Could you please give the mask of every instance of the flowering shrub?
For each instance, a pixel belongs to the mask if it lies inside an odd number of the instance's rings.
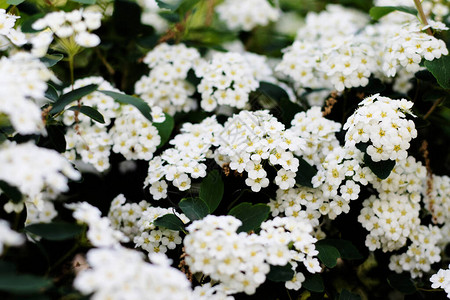
[[[351,1],[239,0],[6,0],[0,2],[0,299],[185,299],[190,300],[281,299],[450,299],[450,179],[449,175],[450,95],[450,3],[442,0]]]

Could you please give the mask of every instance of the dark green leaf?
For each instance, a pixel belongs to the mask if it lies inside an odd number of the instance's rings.
[[[337,262],[337,260],[340,256],[340,254],[337,248],[333,246],[325,244],[316,243],[316,249],[320,252],[317,256],[321,262],[325,264],[328,268],[332,268],[336,266]]]
[[[222,199],[224,191],[224,184],[222,180],[221,176],[217,170],[214,170],[208,174],[201,184],[200,189],[199,197],[206,203],[209,208],[209,212],[211,213],[215,211],[219,205]]]
[[[179,207],[188,218],[192,221],[201,219],[208,215],[209,211],[209,209],[206,203],[200,198],[196,197],[197,198],[186,198],[182,199],[179,203]]]
[[[403,293],[407,294],[411,294],[415,292],[416,288],[413,282],[409,276],[408,275],[400,274],[392,274],[388,276],[387,280],[390,286],[395,289]]]
[[[83,4],[89,4],[91,5],[96,3],[96,0],[71,0],[71,1]]]
[[[83,227],[79,225],[74,223],[56,222],[50,223],[42,223],[32,224],[25,227],[24,230],[30,233],[40,236],[45,239],[54,241],[65,240],[70,239],[75,237],[81,233],[83,229]]]
[[[442,56],[441,58],[432,60],[433,61],[425,61],[424,64],[427,69],[431,72],[436,79],[440,86],[446,89],[450,89],[450,55],[445,55],[447,56]]]
[[[374,162],[371,158],[366,152],[364,155],[364,162],[378,178],[382,179],[386,179],[390,174],[395,165],[395,161],[391,160],[380,161],[378,162]]]
[[[298,170],[296,176],[296,183],[303,186],[310,187],[312,188],[313,186],[311,182],[312,178],[316,175],[317,171],[317,170],[302,158],[301,157],[297,157],[299,160],[299,165]]]
[[[345,289],[343,289],[340,294],[339,296],[339,300],[359,300],[362,298],[359,295],[355,294],[352,293]]]
[[[98,85],[92,84],[91,85],[85,86],[71,91],[63,95],[53,104],[53,108],[51,109],[50,113],[55,114],[60,112],[69,104],[74,101],[78,100],[94,91],[98,88]]]
[[[15,294],[28,294],[32,293],[39,292],[52,286],[52,280],[32,275],[18,274],[0,274],[0,291],[3,291]]]
[[[436,81],[435,77],[433,76],[431,72],[425,69],[423,70],[421,70],[415,73],[415,77],[418,79],[426,81]]]
[[[48,54],[43,57],[40,58],[41,62],[43,62],[48,68],[52,67],[58,63],[58,62],[64,58],[64,55],[62,54],[56,54],[52,55]]]
[[[313,274],[311,275],[306,277],[305,281],[302,284],[303,287],[310,291],[315,292],[323,292],[324,290],[324,284],[320,274]]]
[[[106,123],[105,122],[103,117],[102,114],[95,109],[89,106],[85,106],[81,105],[83,106],[72,106],[67,110],[78,111],[84,114],[94,120],[102,124]]]
[[[18,5],[25,1],[26,0],[7,0],[7,4],[14,5]]]
[[[289,97],[287,93],[284,89],[279,86],[269,82],[265,82],[263,80],[260,84],[259,88],[256,90],[277,101],[279,101],[284,98],[285,99],[289,99]]]
[[[23,23],[21,25],[21,31],[25,33],[34,33],[42,31],[43,30],[36,30],[32,28],[32,24],[39,19],[45,16],[45,13],[39,13],[25,19]]]
[[[156,0],[156,1],[158,5],[161,9],[167,9],[173,11],[175,11],[181,4],[183,0],[170,1]]]
[[[145,101],[140,98],[131,96],[124,94],[111,91],[105,91],[101,90],[100,92],[113,98],[114,99],[118,102],[123,104],[127,104],[135,106],[142,114],[145,117],[151,122],[152,122],[151,110],[149,106]]]
[[[378,7],[372,7],[369,12],[370,16],[375,20],[378,20],[384,16],[392,12],[397,11],[398,11],[411,14],[415,16],[419,13],[418,12],[415,8],[411,7],[401,6],[380,6]]]
[[[0,190],[11,200],[15,203],[19,203],[23,198],[22,194],[18,188],[7,183],[6,181],[0,180]]]
[[[341,239],[324,239],[317,242],[316,245],[319,244],[324,244],[333,246],[339,251],[340,255],[340,257],[344,259],[353,260],[362,259],[363,257],[362,255],[356,247],[350,241]]]
[[[47,138],[41,139],[40,138],[39,145],[40,146],[45,147],[51,149],[53,149],[61,153],[66,151],[66,143],[64,130],[64,126],[58,126],[52,125],[47,127],[47,130],[48,134]]]
[[[153,127],[154,125],[156,127],[161,138],[161,141],[157,148],[164,146],[169,139],[171,135],[172,131],[174,127],[174,121],[173,117],[165,113],[165,121],[161,123],[153,123]]]
[[[16,271],[16,266],[12,262],[0,260],[0,276],[5,274],[9,274],[17,272]]]
[[[243,224],[238,228],[238,232],[247,232],[258,229],[262,222],[266,220],[269,215],[270,209],[267,205],[261,203],[253,205],[247,202],[243,202],[230,210],[229,214],[241,220]]]
[[[285,282],[291,280],[295,274],[291,264],[288,263],[287,265],[283,266],[270,266],[270,270],[267,276],[268,279],[275,282]]]
[[[52,85],[48,84],[48,87],[45,93],[45,97],[48,99],[53,100],[51,101],[55,102],[57,101],[59,97],[57,92],[55,88]]]
[[[172,214],[167,214],[165,215],[160,217],[153,221],[153,224],[156,226],[163,227],[171,230],[178,231],[183,231],[184,229],[184,224],[176,215]]]

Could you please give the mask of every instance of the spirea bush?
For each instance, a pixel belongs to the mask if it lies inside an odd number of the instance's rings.
[[[443,0],[378,0],[338,1],[312,0],[0,0],[0,299],[193,300],[276,299],[450,299],[450,55],[450,2]]]

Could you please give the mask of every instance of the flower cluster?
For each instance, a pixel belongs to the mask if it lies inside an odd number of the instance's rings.
[[[230,293],[244,292],[248,294],[253,294],[256,288],[264,282],[271,265],[285,265],[290,261],[295,271],[298,261],[303,262],[309,272],[315,273],[321,270],[318,260],[312,257],[317,254],[314,245],[316,239],[309,234],[313,227],[305,222],[288,218],[278,218],[262,223],[260,235],[239,232],[241,221],[231,216],[216,216],[210,215],[199,221],[195,221],[186,228],[189,232],[184,241],[185,249],[187,255],[186,261],[193,272],[200,272],[210,276],[212,280],[217,280]],[[305,278],[302,273],[296,272],[294,278],[286,283],[286,288],[298,290]],[[288,244],[292,242],[295,250],[289,250]]]
[[[413,103],[405,99],[399,100],[394,100],[387,97],[383,97],[376,94],[363,100],[359,104],[359,108],[349,117],[344,125],[343,129],[347,130],[345,147],[352,147],[360,143],[368,143],[367,152],[373,161],[377,162],[383,160],[402,160],[406,158],[410,140],[416,137],[417,133],[414,122],[406,119],[406,114],[412,115],[411,110]]]
[[[140,78],[135,85],[135,92],[152,106],[156,105],[162,108],[168,114],[173,115],[177,112],[182,111],[186,112],[196,108],[196,102],[191,97],[196,89],[186,79],[189,70],[194,67],[194,63],[200,56],[199,52],[195,49],[186,47],[184,44],[170,45],[164,43],[157,46],[145,56],[144,61],[151,69],[150,73]]]
[[[201,60],[195,68],[196,77],[203,78],[197,88],[202,97],[201,106],[205,111],[213,111],[219,105],[226,105],[238,108],[243,109],[249,100],[249,95],[251,91],[255,91],[259,85],[259,81],[254,77],[255,72],[244,56],[238,53],[229,52],[225,53],[218,52],[214,54],[212,58],[209,62]]]
[[[206,176],[206,166],[203,162],[206,160],[209,149],[214,145],[218,145],[218,136],[223,129],[214,117],[205,118],[200,124],[184,123],[180,133],[169,143],[175,146],[166,150],[159,156],[152,159],[149,164],[148,176],[145,181],[146,186],[150,185],[150,192],[155,200],[158,200],[167,197],[167,190],[168,186],[166,180],[171,181],[175,187],[182,191],[188,190],[191,186],[191,178],[202,178]]]
[[[128,242],[129,240],[123,233],[112,228],[110,220],[106,217],[101,217],[101,211],[97,207],[93,206],[86,202],[76,203],[66,204],[66,207],[73,210],[73,217],[79,222],[87,224],[89,228],[87,232],[87,237],[94,247],[119,247],[121,242]]]
[[[181,244],[182,240],[178,232],[164,228],[157,227],[152,223],[156,219],[167,214],[172,213],[169,209],[149,206],[151,205],[145,201],[141,201],[139,204],[133,203],[126,203],[126,198],[122,195],[118,195],[112,202],[108,216],[114,227],[122,232],[130,238],[134,242],[136,247],[139,247],[151,253],[165,253],[169,249],[175,249],[176,245]],[[183,213],[178,215],[185,224],[190,221]]]
[[[10,42],[17,46],[21,46],[27,43],[27,41],[24,33],[14,28],[17,19],[21,18],[18,16],[7,13],[5,9],[0,9],[0,48],[3,49],[8,46],[9,42]]]
[[[12,246],[18,246],[22,245],[25,241],[24,237],[20,234],[11,229],[7,221],[0,219],[0,254],[1,256],[3,252],[5,247]]]
[[[38,105],[44,97],[47,86],[46,81],[54,78],[52,72],[48,70],[44,64],[30,54],[25,52],[19,52],[9,57],[4,57],[0,58],[0,118],[2,122],[9,121],[16,131],[21,134],[27,134],[40,133],[44,131],[44,124],[42,120],[42,113]]]
[[[149,256],[152,264],[145,262],[141,253],[121,247],[114,249],[92,249],[87,254],[87,261],[90,267],[80,272],[75,279],[74,284],[75,288],[85,295],[93,294],[93,299],[110,299],[114,300],[125,299],[156,299],[179,300],[199,299],[193,298],[190,283],[182,272],[170,266],[171,262],[166,256],[162,254]]]
[[[102,13],[91,11],[73,10],[69,12],[59,11],[48,13],[42,18],[37,20],[32,24],[32,28],[40,31],[49,28],[49,31],[43,35],[36,35],[31,41],[33,45],[33,51],[36,56],[44,56],[47,52],[49,46],[53,40],[53,33],[58,39],[59,47],[69,53],[71,53],[70,48],[74,46],[79,46],[87,48],[95,47],[100,44],[100,38],[91,31],[98,29],[101,25]]]
[[[450,298],[450,267],[449,265],[449,269],[441,269],[435,274],[431,276],[430,280],[432,284],[431,287],[434,289],[443,288],[447,294],[447,297]]]
[[[236,0],[226,0],[217,6],[216,9],[220,19],[226,23],[227,27],[234,30],[238,29],[246,31],[250,31],[257,26],[265,26],[271,21],[276,21],[280,16],[280,12],[278,8],[274,7],[266,0],[248,0],[244,1]]]
[[[221,165],[224,163],[229,163],[229,167],[239,173],[247,172],[248,177],[245,181],[247,185],[251,187],[252,191],[257,192],[269,185],[268,173],[264,168],[266,164],[275,167],[278,172],[274,182],[283,190],[291,188],[295,185],[295,177],[299,165],[299,161],[294,155],[295,152],[299,152],[304,146],[304,141],[297,136],[292,130],[288,129],[266,110],[252,112],[248,111],[243,111],[229,118],[224,125],[224,129],[219,138],[219,146],[215,153],[217,162]]]
[[[157,147],[161,142],[161,138],[157,129],[148,119],[143,116],[139,110],[132,106],[128,105],[129,106],[123,106],[120,115],[115,121],[114,126],[110,131],[113,145],[112,150],[116,153],[120,153],[128,160],[133,160],[140,159],[149,160],[153,157],[153,153],[156,151]],[[156,120],[159,122],[163,122],[165,118],[161,111],[159,115],[163,115]],[[152,113],[157,114],[156,110],[160,107],[154,107]]]
[[[31,143],[16,144],[12,143],[4,143],[0,149],[0,164],[2,167],[0,171],[0,179],[17,188],[23,195],[25,201],[33,201],[39,209],[43,204],[42,198],[53,199],[60,193],[68,190],[68,178],[75,180],[79,179],[80,175],[65,158],[55,151],[38,147]]]

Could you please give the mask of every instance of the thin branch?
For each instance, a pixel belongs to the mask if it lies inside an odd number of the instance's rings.
[[[423,10],[423,8],[421,4],[420,0],[414,0],[415,5],[419,13],[420,18],[423,25],[427,26],[430,24],[428,24],[426,16]],[[428,27],[427,30],[427,34],[432,35],[434,35],[433,34],[430,27]]]
[[[442,101],[445,98],[440,98],[434,102],[433,105],[425,115],[423,118],[425,120],[429,117],[436,108]]]

